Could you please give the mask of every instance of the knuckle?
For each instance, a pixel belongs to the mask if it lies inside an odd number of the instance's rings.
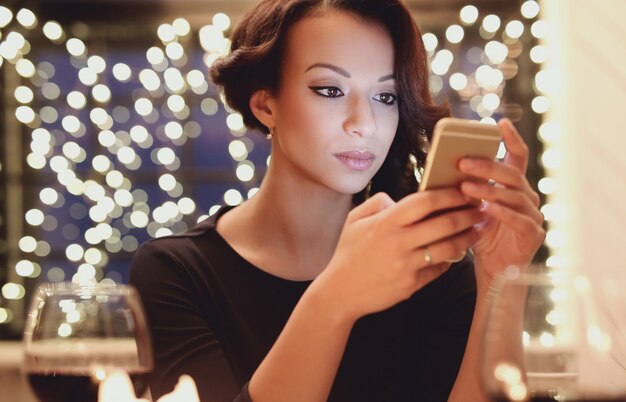
[[[381,203],[385,204],[393,201],[392,199],[387,193],[383,192],[377,192],[372,198]]]
[[[531,195],[534,206],[537,207],[540,205],[541,199],[537,192],[533,191],[532,191]]]
[[[454,214],[449,214],[441,218],[442,219],[441,226],[446,232],[450,232],[456,229],[458,222],[458,220]]]
[[[537,234],[538,238],[540,238],[542,242],[545,240],[546,236],[546,230],[541,227],[537,227]]]
[[[383,192],[380,192],[371,197],[370,200],[375,203],[375,206],[376,204],[379,210],[380,210],[384,209],[393,204],[393,201],[389,195]]]

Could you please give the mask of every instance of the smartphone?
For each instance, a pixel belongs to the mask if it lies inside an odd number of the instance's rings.
[[[462,181],[470,178],[458,169],[459,160],[465,157],[485,158],[493,161],[497,154],[502,137],[500,130],[497,125],[481,123],[477,121],[448,117],[439,120],[435,126],[432,141],[432,145],[427,155],[424,173],[419,185],[419,191],[448,187],[458,187]]]

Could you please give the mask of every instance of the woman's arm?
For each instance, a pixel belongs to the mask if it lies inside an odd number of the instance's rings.
[[[481,376],[483,367],[481,366],[484,337],[490,306],[493,301],[494,296],[484,284],[479,284],[475,311],[462,364],[453,389],[448,400],[450,402],[467,401],[467,395],[472,395],[472,401],[481,402],[487,402],[491,400],[485,392]],[[501,329],[501,335],[514,342],[504,342],[498,351],[502,356],[507,356],[519,364],[519,367],[523,367],[523,356],[522,335],[524,318],[523,314],[528,290],[520,287],[519,289],[511,289],[508,294],[501,296],[507,298],[508,303],[517,308],[509,310],[510,316],[507,316],[507,327]]]
[[[488,402],[490,400],[484,392],[481,383],[480,350],[481,352],[481,334],[485,324],[487,304],[486,294],[478,294],[472,323],[462,363],[456,380],[447,402],[464,402],[468,400],[468,395],[471,395],[472,402]]]
[[[335,253],[330,263],[304,294],[272,348],[251,379],[249,389],[253,402],[321,402],[327,400],[354,323],[362,316],[386,309],[409,297],[448,269],[449,265],[441,262],[453,258],[475,241],[476,237],[470,228],[481,219],[476,211],[469,210],[450,212],[433,218],[423,219],[433,212],[465,205],[469,202],[456,190],[437,190],[428,193],[412,194],[396,204],[383,194],[378,194],[355,209],[349,214]],[[429,248],[429,259],[424,256],[424,246]]]
[[[485,219],[478,227],[479,239],[473,246],[477,287],[477,300],[472,324],[463,361],[449,400],[451,402],[467,400],[467,395],[472,395],[472,401],[483,401],[487,400],[482,390],[480,378],[480,366],[481,334],[484,329],[488,306],[488,293],[494,277],[511,265],[522,267],[527,266],[544,240],[545,232],[542,227],[543,217],[538,208],[540,200],[525,177],[529,154],[528,148],[510,120],[502,119],[498,124],[503,133],[503,139],[507,152],[503,162],[465,159],[460,164],[460,169],[465,173],[484,180],[483,184],[464,182],[461,186],[462,192],[470,197],[483,200]],[[521,309],[517,321],[511,316],[512,330],[518,325],[521,334]],[[518,298],[522,307],[525,294],[507,294],[502,297]],[[495,181],[495,185],[487,184],[487,180]]]

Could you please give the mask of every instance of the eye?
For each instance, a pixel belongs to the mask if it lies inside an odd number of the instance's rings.
[[[374,99],[386,105],[393,105],[396,103],[397,97],[396,95],[389,93],[381,93],[383,94],[375,95]]]
[[[317,94],[324,97],[333,98],[344,96],[344,94],[339,88],[335,87],[318,86],[310,87],[310,89],[314,91]]]

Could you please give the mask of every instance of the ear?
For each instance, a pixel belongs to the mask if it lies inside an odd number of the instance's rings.
[[[249,106],[254,116],[264,125],[269,128],[274,126],[276,117],[274,100],[269,90],[262,89],[254,92],[251,97],[249,102]]]

